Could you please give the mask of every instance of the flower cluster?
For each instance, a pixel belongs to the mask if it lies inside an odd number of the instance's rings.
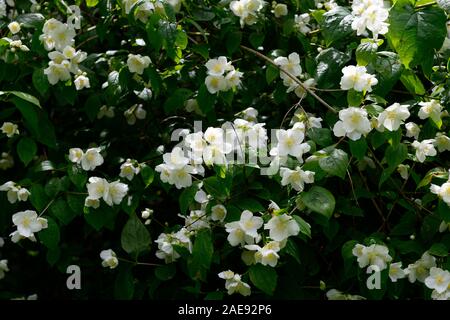
[[[47,75],[49,83],[54,85],[60,81],[64,82],[71,79],[71,74],[75,75],[74,83],[77,90],[90,87],[90,82],[85,72],[80,69],[79,64],[86,59],[87,53],[80,50],[76,51],[74,47],[76,34],[75,29],[78,24],[68,23],[63,23],[53,18],[46,21],[42,30],[43,34],[39,37],[43,43],[46,50],[51,51],[48,55],[49,59],[48,67],[44,70],[44,74]]]
[[[243,73],[236,70],[232,64],[228,62],[226,57],[220,55],[220,57],[213,59],[208,60],[206,64],[207,72],[207,76],[205,79],[205,84],[208,90],[211,94],[215,94],[221,91],[226,91],[240,86]]]
[[[125,184],[118,181],[110,182],[103,178],[95,177],[90,177],[87,184],[88,196],[85,200],[85,206],[88,207],[98,208],[100,205],[100,199],[102,199],[110,206],[117,205],[121,203],[123,199],[126,195],[128,191],[128,186]]]
[[[352,29],[357,31],[357,35],[366,35],[367,33],[366,29],[371,31],[375,40],[379,34],[387,34],[389,25],[386,21],[389,16],[389,11],[385,7],[383,0],[355,0],[352,4],[352,14],[354,17],[352,24]]]
[[[343,68],[342,70],[343,76],[341,77],[340,84],[342,90],[348,90],[352,89],[359,92],[372,92],[372,87],[378,84],[378,81],[374,75],[367,73],[366,67],[362,66],[355,66],[351,65]]]
[[[101,154],[101,148],[90,148],[83,152],[83,150],[79,148],[71,148],[69,151],[69,155],[68,157],[70,161],[77,164],[81,164],[82,169],[86,171],[91,171],[104,163],[104,159]]]
[[[227,281],[225,283],[225,287],[228,291],[229,296],[230,295],[234,293],[238,293],[244,296],[249,296],[251,293],[251,288],[247,283],[242,281],[241,276],[242,275],[237,274],[232,271],[228,270],[229,271],[224,271],[218,274],[219,277]]]
[[[155,255],[160,259],[164,259],[166,263],[170,263],[175,261],[180,258],[180,254],[176,251],[176,247],[181,247],[188,250],[188,252],[192,253],[192,243],[190,239],[192,233],[185,228],[179,229],[179,231],[167,234],[168,233],[163,233],[159,235],[158,239],[154,241],[158,244],[158,250]]]
[[[371,267],[377,267],[379,272],[387,268],[388,264],[392,261],[392,257],[389,254],[389,250],[386,246],[375,244],[369,246],[365,246],[361,244],[356,244],[352,251],[352,253],[357,259],[360,268]]]
[[[12,181],[9,181],[0,186],[0,191],[1,191],[7,192],[7,197],[8,201],[12,204],[16,203],[18,201],[27,201],[31,193],[25,188],[24,188]]]
[[[230,2],[230,7],[231,11],[238,17],[240,18],[240,24],[242,28],[245,25],[252,25],[257,22],[258,14],[263,7],[265,2],[261,0],[235,0]]]
[[[10,234],[12,242],[16,243],[22,239],[27,238],[34,242],[37,241],[34,234],[48,227],[48,223],[47,219],[39,217],[35,211],[29,210],[18,212],[12,216],[13,225],[17,226],[17,230]]]

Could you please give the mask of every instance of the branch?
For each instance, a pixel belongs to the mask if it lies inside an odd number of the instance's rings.
[[[243,45],[239,46],[245,50],[253,54],[269,63],[277,68],[282,72],[284,73],[298,84],[311,95],[327,108],[334,113],[337,113],[337,110],[332,107],[315,93],[307,86],[305,86],[303,82],[289,72],[281,68],[277,65],[275,63],[273,60],[259,52]]]

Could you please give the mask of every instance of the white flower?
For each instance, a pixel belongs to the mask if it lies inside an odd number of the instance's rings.
[[[228,271],[224,271],[218,274],[219,277],[226,280],[225,287],[228,291],[229,296],[230,295],[236,292],[239,293],[244,296],[249,296],[251,293],[251,289],[249,285],[241,280],[241,276],[229,270]]]
[[[97,115],[97,116],[98,119],[102,119],[104,117],[112,118],[115,116],[114,107],[109,107],[105,105],[103,105],[100,109]]]
[[[438,153],[434,147],[433,142],[434,144],[434,139],[429,139],[418,142],[420,141],[415,141],[410,145],[416,149],[416,157],[419,162],[423,163],[425,160],[427,156],[434,156]]]
[[[260,237],[257,231],[263,224],[263,219],[260,217],[254,217],[252,212],[246,210],[242,212],[240,220],[225,224],[226,230],[229,234],[227,238],[230,244],[233,246],[248,244],[252,244],[259,241]]]
[[[17,231],[20,236],[25,238],[29,238],[35,235],[33,234],[40,231],[43,229],[47,228],[47,220],[43,218],[38,217],[37,212],[30,210],[18,212],[12,216],[12,220],[15,226],[17,226]]]
[[[141,56],[140,54],[136,55],[130,54],[128,56],[127,65],[130,72],[135,73],[142,75],[144,70],[145,69],[150,65],[151,61],[151,59],[147,56]]]
[[[340,82],[341,89],[346,90],[355,89],[353,90],[361,92],[365,91],[372,92],[372,86],[375,86],[379,81],[372,75],[367,73],[366,67],[362,66],[347,66],[342,69],[343,75]]]
[[[0,260],[0,280],[4,278],[5,277],[5,273],[9,271],[8,264],[8,260],[4,259],[2,260]]]
[[[309,171],[302,171],[299,166],[294,170],[289,169],[284,167],[280,169],[280,175],[282,176],[281,185],[283,186],[290,185],[295,191],[302,192],[304,188],[304,183],[314,183],[314,178],[315,172]]]
[[[111,269],[113,269],[117,267],[119,263],[118,259],[115,253],[112,249],[107,249],[109,250],[104,250],[100,252],[100,256],[102,260],[102,266],[104,267],[108,267]]]
[[[90,88],[90,82],[89,78],[82,74],[80,75],[79,75],[75,78],[74,82],[76,89],[77,90],[81,90],[84,88]]]
[[[185,228],[181,228],[178,232],[169,234],[164,233],[160,234],[158,238],[155,242],[158,243],[158,250],[155,255],[160,259],[164,259],[167,264],[173,262],[180,257],[180,254],[175,250],[174,245],[185,247],[190,252],[192,252],[192,244],[190,238],[190,232]]]
[[[83,159],[84,152],[79,148],[72,148],[70,149],[69,150],[69,160],[74,163],[78,163],[77,164],[81,163],[82,157]]]
[[[446,203],[450,206],[450,181],[447,181],[440,186],[434,185],[436,184],[431,184],[430,189],[431,192],[437,195]]]
[[[440,233],[447,231],[445,230],[450,230],[450,223],[445,222],[447,221],[442,221],[439,227],[439,232],[442,232]]]
[[[90,196],[89,196],[85,198],[85,201],[84,206],[87,207],[93,207],[91,208],[97,209],[100,205],[100,200],[96,198],[94,198]]]
[[[420,133],[420,129],[418,125],[413,122],[409,122],[405,124],[405,127],[407,131],[406,133],[406,137],[413,137],[417,140]]]
[[[113,206],[113,203],[117,205],[121,203],[123,198],[124,198],[128,191],[128,186],[125,184],[118,181],[114,181],[114,182],[109,183],[108,190],[108,192],[102,196],[104,200],[109,206]]]
[[[150,216],[153,214],[153,210],[148,208],[146,208],[142,211],[141,216],[143,219],[147,219],[151,217]]]
[[[286,16],[288,13],[288,9],[286,4],[282,4],[278,3],[274,6],[273,12],[276,18],[283,17],[281,16]]]
[[[400,164],[399,166],[398,164],[397,170],[402,178],[406,180],[409,176],[408,169],[409,171],[410,167],[409,165]]]
[[[276,241],[271,241],[261,248],[259,245],[246,245],[245,248],[252,251],[257,251],[254,255],[255,262],[264,265],[268,265],[272,267],[275,267],[278,261],[279,257],[278,253],[280,250],[280,243]]]
[[[205,84],[206,86],[208,91],[212,94],[214,94],[220,91],[225,91],[227,87],[227,81],[226,81],[224,76],[220,75],[221,76],[212,75],[208,75],[205,79]]]
[[[87,188],[90,200],[91,199],[98,199],[102,198],[109,193],[109,184],[107,180],[102,178],[94,177],[90,177],[87,184]]]
[[[441,117],[443,108],[439,101],[435,100],[432,100],[428,102],[420,102],[419,104],[421,107],[419,111],[418,115],[420,119],[424,119],[431,118],[435,123],[439,123],[441,121]]]
[[[367,135],[371,130],[371,125],[369,120],[367,116],[367,112],[362,109],[354,107],[350,107],[339,111],[339,119],[341,120],[336,122],[333,128],[333,132],[336,137],[340,137],[347,136],[352,140],[356,141],[363,135]]]
[[[219,76],[224,75],[225,71],[229,71],[233,69],[232,65],[231,67],[231,62],[228,62],[226,57],[225,56],[221,56],[216,59],[212,59],[208,60],[205,66],[206,66],[208,70],[208,74],[214,76]]]
[[[265,2],[261,0],[238,0],[230,2],[230,8],[233,13],[240,18],[240,24],[242,28],[245,24],[250,25],[256,23],[257,19],[257,15],[259,11],[263,8]]]
[[[216,205],[211,208],[211,218],[214,222],[215,221],[223,222],[226,217],[227,213],[227,211],[226,207],[220,204]]]
[[[19,134],[18,125],[14,124],[10,122],[4,122],[1,128],[2,133],[6,134],[8,138],[10,138],[17,134]]]
[[[390,131],[394,131],[398,130],[401,124],[410,116],[410,112],[408,110],[408,105],[401,105],[398,103],[394,103],[383,111],[378,117],[378,122],[379,126],[383,126],[385,128]]]
[[[388,18],[389,12],[384,6],[384,2],[379,0],[355,0],[352,4],[352,14],[354,17],[351,27],[352,29],[357,31],[357,35],[366,35],[366,29],[371,30],[375,39],[378,37],[378,34],[385,34],[388,32],[388,28],[389,24],[385,22]]]
[[[410,264],[407,269],[406,272],[408,274],[408,278],[411,283],[413,283],[417,280],[421,282],[424,282],[427,277],[429,276],[429,272],[431,268],[436,267],[436,259],[427,252],[425,252],[420,259],[413,264]]]
[[[374,244],[367,247],[360,244],[356,244],[352,252],[356,257],[360,268],[369,267],[377,267],[380,271],[387,268],[387,263],[391,262],[393,258],[389,255],[389,251],[386,246]]]
[[[49,83],[53,85],[54,85],[60,81],[66,81],[71,79],[70,72],[70,71],[67,64],[58,64],[53,61],[49,61],[48,68],[44,69],[44,74],[47,75]]]
[[[257,120],[258,114],[258,110],[252,107],[249,107],[239,113],[241,113],[243,118],[248,121],[251,122],[256,122]]]
[[[450,272],[436,267],[432,267],[430,270],[429,276],[426,278],[424,282],[427,287],[435,290],[440,294],[447,290],[447,289],[450,285]]]
[[[270,155],[275,156],[281,156],[281,157],[289,155],[297,157],[300,162],[303,162],[302,158],[303,154],[310,151],[310,145],[306,143],[302,143],[304,136],[304,131],[299,129],[302,126],[304,130],[304,123],[295,123],[296,128],[294,129],[285,130],[281,129],[276,131],[277,142],[277,146],[270,151]]]
[[[435,146],[437,147],[439,152],[450,151],[450,138],[448,137],[444,134],[440,132],[438,132],[435,137],[434,142]]]
[[[7,197],[8,201],[12,204],[16,203],[18,201],[27,201],[29,196],[31,193],[25,188],[23,188],[18,185],[14,182],[13,181],[9,181],[0,186],[0,191],[4,191],[7,192]]]
[[[225,77],[226,85],[226,91],[233,88],[238,87],[240,87],[241,83],[241,79],[243,75],[243,73],[239,71],[232,69],[234,70],[229,71]]]
[[[299,15],[295,14],[294,17],[295,27],[300,33],[305,34],[309,33],[311,30],[311,29],[308,25],[310,21],[310,16],[308,13],[304,13]]]
[[[120,177],[128,179],[130,181],[133,179],[134,175],[138,174],[140,171],[140,170],[139,166],[136,167],[131,159],[127,159],[120,167],[120,173],[119,175]]]
[[[282,69],[297,77],[298,76],[302,73],[302,69],[300,63],[300,58],[298,54],[299,53],[293,52],[287,57],[277,57],[274,61],[274,63]],[[280,76],[283,80],[286,79],[290,79],[290,77],[286,74],[282,72],[280,72]]]
[[[208,217],[205,212],[206,211],[200,210],[191,210],[189,216],[178,215],[180,216],[180,217],[185,219],[185,228],[190,231],[193,231],[202,229],[206,228],[210,228],[210,223],[209,225]]]
[[[406,275],[405,270],[404,270],[401,268],[402,264],[401,262],[396,262],[398,263],[391,263],[389,269],[389,278],[390,278],[392,282],[397,282],[398,279],[401,279],[406,277]]]
[[[20,32],[21,28],[19,23],[16,21],[14,21],[8,24],[8,28],[12,34],[16,34]]]
[[[300,229],[298,224],[291,216],[286,214],[281,214],[283,215],[274,216],[264,225],[264,229],[269,231],[269,237],[274,240],[279,242],[284,240],[291,236],[295,236],[299,233]]]
[[[103,164],[104,160],[101,154],[100,153],[101,149],[99,148],[89,148],[83,155],[81,159],[81,165],[83,169],[83,170],[88,171],[94,170],[97,166],[99,166]]]

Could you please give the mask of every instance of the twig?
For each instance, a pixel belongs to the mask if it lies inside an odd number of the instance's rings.
[[[269,63],[277,68],[282,72],[284,73],[298,84],[311,95],[327,108],[334,113],[337,113],[337,110],[332,107],[315,93],[312,90],[296,77],[289,72],[281,68],[277,65],[275,63],[273,60],[259,52],[243,45],[239,46],[245,50],[255,55]]]

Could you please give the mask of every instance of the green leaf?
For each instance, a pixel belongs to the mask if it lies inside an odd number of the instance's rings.
[[[444,257],[448,256],[449,250],[445,244],[441,243],[434,243],[428,251],[429,254],[440,257]]]
[[[35,209],[39,212],[40,212],[46,207],[49,202],[49,200],[46,194],[43,186],[39,184],[35,184],[31,187],[30,191],[31,195],[30,194],[30,199],[31,203]]]
[[[32,81],[33,85],[39,93],[43,96],[45,95],[49,88],[49,84],[47,78],[47,77],[44,73],[43,69],[35,69],[32,76]]]
[[[235,202],[235,205],[241,209],[242,210],[248,210],[254,212],[264,211],[265,209],[265,207],[258,201],[252,198],[241,198]]]
[[[311,225],[302,218],[300,216],[294,215],[292,216],[296,222],[297,222],[300,228],[300,232],[306,236],[311,239]]]
[[[425,94],[426,90],[420,79],[418,77],[412,70],[404,70],[401,75],[400,81],[401,79],[401,81],[408,91],[414,94],[421,95]]]
[[[209,114],[213,112],[215,101],[216,103],[216,95],[213,95],[209,93],[205,84],[202,84],[200,87],[197,98],[197,100],[200,110],[205,114]]]
[[[45,192],[49,198],[54,198],[61,190],[61,182],[59,178],[55,177],[53,177],[47,182],[44,188]]]
[[[347,91],[347,102],[349,106],[352,106],[357,107],[361,105],[364,100],[364,93],[351,89]]]
[[[56,137],[54,128],[52,124],[49,120],[46,114],[43,110],[39,109],[25,100],[17,98],[13,98],[12,100],[21,113],[25,121],[25,125],[30,131],[33,136],[40,142],[52,148],[56,148]]]
[[[309,138],[317,144],[324,147],[332,144],[332,141],[331,130],[327,128],[309,128],[306,133]]]
[[[164,104],[164,111],[169,114],[174,112],[178,109],[182,108],[183,110],[185,101],[193,94],[191,90],[183,88],[179,88],[169,95],[169,97]]]
[[[225,42],[227,50],[227,51],[230,56],[238,50],[242,39],[242,32],[229,32],[227,35]]]
[[[99,2],[99,0],[86,0],[86,3],[88,7],[95,7]]]
[[[439,216],[445,221],[445,222],[450,223],[450,209],[449,205],[442,200],[439,200],[438,209]]]
[[[349,140],[349,142],[350,150],[352,154],[356,159],[361,160],[363,159],[366,153],[368,146],[365,138],[363,137],[355,141],[351,140]]]
[[[383,97],[392,89],[399,79],[404,69],[403,65],[400,63],[398,55],[392,52],[386,51],[377,52],[377,56],[373,66],[376,72],[376,77],[378,80],[378,84],[374,88],[374,93]]]
[[[46,229],[42,229],[38,234],[37,232],[39,240],[48,248],[52,249],[57,248],[60,240],[60,230],[58,225],[53,219],[49,217],[45,217],[47,220],[48,226]]]
[[[96,230],[99,231],[103,228],[106,227],[109,229],[113,230],[116,218],[117,212],[110,207],[102,203],[99,208],[95,209],[91,208],[84,208],[84,215],[86,222]]]
[[[59,220],[63,225],[67,225],[68,224],[74,219],[76,215],[69,207],[67,203],[67,202],[62,199],[58,199],[54,202],[53,202],[49,209],[51,214]]]
[[[176,272],[176,268],[174,264],[172,263],[170,264],[164,265],[156,267],[154,272],[156,277],[160,280],[162,281],[166,281],[171,279],[175,276]]]
[[[254,32],[252,33],[251,33],[249,37],[249,41],[254,48],[256,49],[262,45],[264,41],[265,35],[266,34]]]
[[[227,198],[230,194],[230,186],[228,185],[227,184],[225,179],[220,179],[216,177],[209,177],[203,180],[205,190],[209,194],[222,201],[226,200]]]
[[[21,27],[30,28],[39,28],[44,23],[45,19],[45,18],[42,14],[38,13],[25,13],[27,14],[22,14],[16,17],[15,21],[19,22],[21,25]]]
[[[274,80],[278,78],[280,72],[279,69],[272,65],[268,65],[266,68],[266,70],[265,75],[267,84],[269,84],[273,82]]]
[[[322,50],[316,58],[317,67],[315,79],[319,88],[330,88],[338,86],[338,84],[342,76],[342,69],[345,65],[350,59],[350,56],[333,48]]]
[[[184,189],[181,193],[179,199],[179,204],[181,213],[184,214],[186,213],[190,205],[194,200],[195,195],[199,189],[197,185],[193,185],[189,187]]]
[[[389,167],[385,169],[382,172],[379,183],[379,187],[380,189],[383,184],[383,183],[387,181],[395,170],[396,170],[396,167]]]
[[[447,19],[444,11],[438,7],[430,6],[418,9],[414,7],[416,1],[412,0],[398,0],[390,10],[389,17],[389,29],[387,37],[391,46],[399,54],[401,62],[408,68],[418,65],[424,65],[429,63],[428,60],[433,60],[434,50],[440,49],[447,34],[446,23]]]
[[[84,189],[88,178],[87,175],[86,171],[82,170],[83,169],[79,166],[75,164],[70,164],[68,167],[67,171],[69,178],[71,181],[79,190]]]
[[[332,193],[326,189],[322,187],[318,186],[314,186],[308,191],[304,191],[298,196],[301,200],[309,209],[322,215],[329,219],[332,215],[334,211],[336,202],[334,197]]]
[[[400,164],[405,160],[407,159],[408,150],[406,145],[402,143],[399,144],[395,146],[390,145],[386,150],[385,154],[385,158],[390,168],[391,167],[396,167]]]
[[[142,252],[150,249],[151,240],[150,233],[141,221],[137,217],[135,214],[132,214],[130,218],[123,228],[121,236],[121,243],[122,247],[127,253],[136,257]]]
[[[0,91],[0,95],[11,94],[23,100],[31,103],[35,105],[40,108],[41,108],[41,106],[39,100],[35,97],[29,94],[24,92],[14,91]]]
[[[23,137],[19,142],[17,145],[17,152],[20,159],[23,163],[27,166],[36,154],[37,150],[37,147],[33,139],[31,139],[27,137]]]
[[[153,182],[154,178],[154,171],[150,166],[144,165],[140,167],[142,168],[141,169],[140,173],[146,188]]]
[[[197,280],[206,280],[206,275],[210,268],[214,251],[213,243],[210,229],[202,229],[197,232],[193,248],[192,253],[188,260],[188,267],[189,273],[192,279]]]
[[[300,253],[297,245],[292,239],[288,239],[286,243],[286,245],[283,249],[286,253],[294,258],[298,264],[301,264]]]
[[[273,268],[268,266],[264,266],[260,264],[257,264],[250,267],[249,272],[250,279],[255,286],[256,287],[261,290],[268,295],[272,296],[276,288],[278,276],[276,272]]]
[[[339,177],[344,179],[347,171],[348,162],[348,157],[347,153],[340,149],[333,149],[328,155],[319,159],[319,164],[322,169],[328,173]]]
[[[357,64],[361,66],[366,66],[367,65],[376,59],[378,47],[376,43],[369,41],[368,42],[364,42],[357,46],[355,54],[356,54],[356,56]]]
[[[131,267],[126,267],[121,270],[117,275],[114,285],[114,298],[122,300],[131,300],[134,295],[135,286],[134,285],[134,279]]]
[[[346,8],[339,6],[323,14],[324,21],[321,24],[322,34],[324,37],[327,47],[334,43],[341,42],[345,38],[352,34],[353,30],[351,26],[353,19],[350,11]]]

